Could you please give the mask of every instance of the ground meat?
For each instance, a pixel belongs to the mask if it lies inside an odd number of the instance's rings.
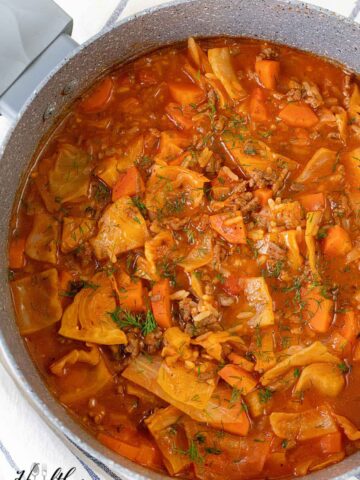
[[[242,215],[244,216],[253,212],[259,209],[260,208],[260,204],[258,199],[254,197],[248,203],[242,207],[241,208]]]
[[[276,182],[278,175],[278,173],[272,170],[269,166],[265,171],[257,169],[254,169],[252,173],[251,172],[253,183],[254,181],[254,186],[257,188],[266,188],[270,186],[270,187]]]
[[[131,358],[134,358],[139,355],[140,351],[142,350],[144,346],[144,342],[140,339],[140,336],[136,333],[132,331],[128,331],[127,334],[128,344],[125,346],[124,351],[129,354]]]
[[[287,102],[295,102],[300,101],[302,96],[301,93],[301,88],[292,88],[286,93]]]
[[[281,170],[280,174],[276,180],[272,187],[273,194],[275,194],[280,190],[283,188],[287,175],[288,177],[289,170],[286,168],[285,168]]]
[[[294,80],[289,81],[289,89],[285,96],[288,103],[293,102],[297,102],[302,100],[309,104],[312,108],[316,109],[325,103],[324,102],[323,98],[316,84],[310,81],[305,81],[301,84]],[[285,97],[280,94],[276,94],[276,99],[281,99]]]
[[[148,334],[144,337],[144,343],[146,351],[150,354],[154,354],[162,348],[163,332],[158,328],[152,332]]]
[[[209,315],[209,316],[198,322],[194,325],[192,322],[187,325],[184,331],[188,333],[192,336],[196,335],[197,336],[201,335],[210,331],[221,331],[222,327],[220,323],[220,319],[214,315]]]
[[[179,301],[179,313],[181,320],[183,324],[189,322],[193,316],[195,316],[198,312],[198,304],[193,300],[189,297],[187,297]]]
[[[319,90],[317,86],[314,82],[308,81],[304,81],[302,84],[302,95],[304,99],[304,101],[310,105],[311,107],[315,109],[321,106],[324,102]]]

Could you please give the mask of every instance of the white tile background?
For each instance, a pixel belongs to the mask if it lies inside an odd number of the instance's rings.
[[[83,465],[55,434],[48,427],[40,417],[24,399],[11,378],[0,363],[0,480],[16,480],[16,468],[28,470],[33,462],[39,462],[47,465],[48,477],[38,477],[38,479],[45,480],[50,479],[51,474],[59,465],[66,471],[75,465],[78,470],[71,476],[71,480],[104,480],[108,477],[101,471],[96,470],[97,474],[89,473]],[[120,0],[56,0],[58,4],[74,18],[74,24],[73,37],[79,42],[83,42],[102,28],[105,24],[118,4]],[[346,16],[356,12],[356,19],[360,21],[360,15],[355,7],[356,0],[311,0],[307,2],[329,9]],[[121,16],[122,17],[129,15],[145,8],[165,2],[165,0],[129,0]],[[0,144],[9,126],[9,122],[0,116]],[[125,4],[126,0],[121,0]]]

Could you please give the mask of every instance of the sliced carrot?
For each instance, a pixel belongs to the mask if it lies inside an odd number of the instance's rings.
[[[239,401],[238,402],[234,402],[231,397],[231,391],[227,394],[222,398],[217,401],[223,408],[225,407],[232,411],[230,412],[234,419],[234,422],[230,422],[222,423],[212,422],[210,418],[208,421],[210,426],[216,429],[230,433],[235,435],[244,436],[248,434],[250,427],[250,422],[245,409],[243,403]]]
[[[341,432],[335,432],[333,433],[327,434],[320,438],[320,445],[321,449],[324,454],[329,454],[336,453],[342,451],[343,447],[342,442],[342,436]]]
[[[167,114],[170,119],[178,128],[186,130],[193,128],[193,123],[191,118],[192,114],[188,111],[186,107],[176,103],[171,102],[164,108]]]
[[[10,241],[9,251],[9,268],[22,268],[25,264],[25,247],[26,239],[22,237],[14,238]]]
[[[138,312],[145,311],[146,309],[144,298],[144,291],[141,279],[137,281],[132,281],[128,284],[119,288],[119,301],[120,305],[123,309],[128,310],[134,312]]]
[[[342,336],[351,342],[354,342],[359,332],[359,327],[358,320],[355,314],[354,310],[349,310],[344,313],[337,315],[339,319],[343,324],[340,331]]]
[[[280,72],[280,62],[275,60],[269,60],[263,59],[265,60],[257,60],[255,63],[255,71],[258,76],[261,83],[266,89],[274,90],[276,87]]]
[[[321,286],[309,286],[302,289],[301,294],[302,312],[304,320],[308,322],[309,326],[315,331],[323,333],[327,331],[332,323],[333,315],[333,301],[323,295]]]
[[[307,104],[299,102],[294,102],[296,103],[291,103],[286,106],[280,111],[279,116],[286,124],[292,127],[297,127],[310,128],[314,126],[318,123],[318,118],[311,108]]]
[[[108,76],[103,79],[90,93],[88,96],[83,99],[80,103],[81,109],[86,112],[97,112],[103,110],[107,105],[112,95],[114,85],[112,78]]]
[[[240,211],[236,211],[236,212],[212,215],[209,217],[210,221],[210,227],[214,230],[226,240],[230,243],[239,244],[246,244],[246,235],[245,226],[243,220],[242,215]]]
[[[246,395],[254,389],[258,382],[253,378],[251,374],[239,366],[238,365],[228,364],[219,371],[218,375],[231,386],[235,387],[239,390],[241,394]]]
[[[135,166],[131,166],[125,173],[121,174],[119,178],[114,186],[112,190],[112,201],[115,201],[121,197],[126,196],[130,196],[137,195],[145,191],[145,186],[140,174],[138,170]]]
[[[149,442],[149,443],[143,442],[135,446],[127,443],[119,439],[110,436],[100,432],[97,437],[100,442],[118,454],[127,458],[130,460],[152,468],[159,468],[161,465],[161,457],[157,448]]]
[[[299,200],[304,209],[308,212],[312,211],[316,211],[325,209],[325,195],[322,193],[312,193],[314,194],[310,194],[300,195]]]
[[[271,189],[263,188],[262,188],[254,191],[254,195],[256,199],[257,198],[261,206],[264,207],[268,205],[268,201],[271,197],[272,198],[273,193]]]
[[[228,359],[234,364],[249,372],[253,371],[254,369],[254,363],[253,363],[249,361],[245,358],[233,352],[228,355]]]
[[[168,86],[170,93],[176,102],[182,105],[188,105],[192,104],[197,105],[204,101],[206,97],[205,92],[198,86],[192,83],[186,82],[169,82]]]
[[[323,251],[325,255],[330,256],[342,256],[347,254],[352,249],[352,245],[350,237],[347,231],[338,225],[336,225],[328,229],[326,237],[323,242]]]
[[[151,305],[154,317],[158,325],[162,328],[168,328],[172,326],[171,306],[170,295],[170,284],[168,279],[163,279],[153,285],[151,296]]]
[[[257,122],[265,122],[269,120],[269,115],[265,103],[265,96],[264,91],[260,88],[255,88],[251,94],[250,98],[249,109],[250,116],[252,121]]]

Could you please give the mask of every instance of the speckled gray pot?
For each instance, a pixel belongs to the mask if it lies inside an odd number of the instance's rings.
[[[124,21],[114,28],[94,38],[81,47],[46,78],[41,86],[28,101],[9,135],[0,160],[0,217],[2,222],[0,232],[1,310],[0,354],[5,365],[28,399],[58,434],[64,435],[80,448],[109,467],[124,479],[163,479],[167,477],[153,473],[113,454],[99,444],[78,425],[71,418],[49,393],[32,363],[16,328],[7,281],[7,243],[9,216],[21,179],[26,173],[29,162],[41,138],[53,125],[58,114],[87,86],[103,71],[116,63],[127,61],[159,46],[185,39],[190,35],[201,36],[227,35],[256,37],[290,45],[340,61],[355,71],[360,71],[360,58],[357,49],[360,44],[360,26],[337,15],[293,1],[269,0],[185,0],[150,10]],[[348,458],[341,463],[309,476],[312,480],[347,479],[356,473],[360,473],[360,452]],[[50,104],[56,114],[44,121],[44,113]],[[68,95],[63,95],[71,81],[74,88]]]

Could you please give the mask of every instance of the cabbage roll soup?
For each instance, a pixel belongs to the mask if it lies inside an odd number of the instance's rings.
[[[150,469],[186,479],[238,480],[301,476],[339,462],[360,448],[360,342],[359,338],[360,280],[360,95],[356,77],[340,66],[290,48],[247,39],[190,40],[186,43],[158,50],[108,73],[72,105],[39,150],[14,209],[9,237],[9,279],[18,325],[31,356],[53,395],[97,440],[116,453]]]

